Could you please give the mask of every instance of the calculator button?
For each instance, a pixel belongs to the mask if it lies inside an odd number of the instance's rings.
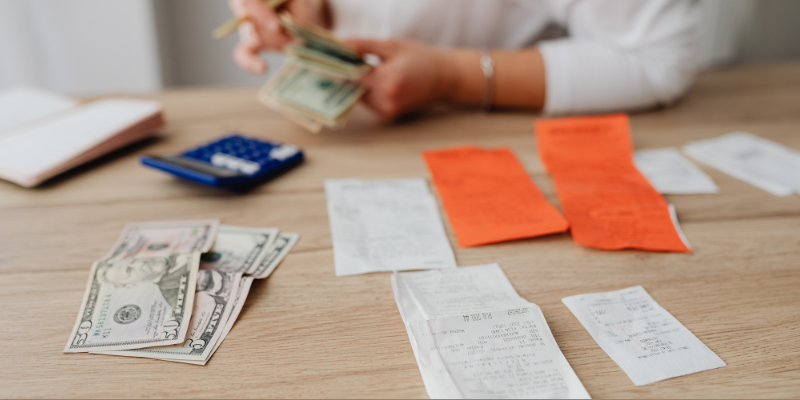
[[[269,153],[269,157],[273,159],[282,161],[298,153],[299,149],[295,146],[286,144],[273,148]]]
[[[238,157],[234,157],[228,154],[220,153],[215,153],[211,158],[211,164],[227,169],[241,172],[250,175],[257,173],[262,167],[257,163],[243,159]]]

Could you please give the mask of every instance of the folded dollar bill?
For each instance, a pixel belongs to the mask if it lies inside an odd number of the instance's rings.
[[[294,120],[302,120],[301,125],[314,132],[318,132],[323,126],[333,129],[338,129],[346,123],[354,106],[364,91],[363,87],[356,82],[330,74],[320,72],[296,63],[288,63],[259,91],[259,99],[268,106],[290,117]]]
[[[168,358],[159,358],[160,360],[187,363],[197,365],[205,365],[216,351],[232,328],[242,309],[254,279],[253,277],[243,277],[240,282],[240,284],[233,302],[231,313],[226,321],[223,329],[219,338],[213,346],[210,352],[205,359],[201,360],[172,359]]]
[[[281,23],[290,35],[295,38],[295,44],[288,45],[285,49],[288,56],[286,63],[265,85],[259,92],[259,98],[265,105],[285,115],[290,119],[312,132],[318,132],[324,127],[331,129],[339,129],[347,123],[355,105],[364,92],[364,88],[356,81],[372,68],[356,51],[340,41],[328,30],[299,22],[287,12],[281,12],[280,17]]]

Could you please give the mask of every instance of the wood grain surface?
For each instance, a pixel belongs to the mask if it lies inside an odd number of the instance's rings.
[[[538,157],[531,113],[500,111],[486,114],[465,110],[439,110],[389,126],[379,122],[367,111],[360,108],[345,130],[311,135],[258,103],[253,89],[196,89],[170,90],[150,96],[164,102],[168,124],[156,138],[122,149],[31,190],[0,181],[0,347],[0,397],[427,397],[386,273],[336,278],[323,186],[324,178],[380,178],[429,177],[420,154],[422,150],[466,144],[511,147],[551,202],[559,206],[555,190]],[[498,262],[522,297],[540,305],[565,356],[592,397],[800,397],[800,196],[776,197],[706,166],[700,165],[720,186],[719,194],[668,196],[693,247],[694,255],[633,251],[601,251],[575,245],[568,233],[465,249],[458,248],[449,223],[444,222],[460,266]],[[302,234],[299,244],[268,280],[257,281],[233,330],[206,367],[134,358],[62,353],[79,308],[90,265],[109,250],[128,221],[219,218],[226,224],[273,227]],[[672,147],[738,130],[747,131],[800,150],[800,62],[735,68],[701,74],[690,94],[674,107],[631,116],[635,148]],[[721,358],[729,366],[638,387],[615,365],[559,299],[570,295],[619,289],[639,284]],[[307,152],[306,164],[247,195],[234,195],[180,181],[139,165],[138,154],[174,154],[232,131],[297,144]]]

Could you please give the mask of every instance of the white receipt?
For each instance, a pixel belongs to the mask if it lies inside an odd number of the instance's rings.
[[[562,300],[565,304],[602,348],[623,370],[637,386],[643,385],[674,377],[727,366],[722,360],[667,311],[663,308],[640,286],[615,291],[571,296]]]
[[[588,394],[559,349],[538,306],[525,300],[518,295],[497,264],[448,270],[392,274],[392,283],[397,304],[406,326],[410,341],[428,394],[433,398],[589,398]]]
[[[325,181],[329,217],[333,242],[336,276],[343,276],[382,271],[394,271],[420,269],[435,269],[456,268],[455,257],[444,230],[436,202],[424,179],[369,180],[348,179],[330,179]]]
[[[79,104],[77,100],[56,94],[40,90],[24,87],[17,87],[0,92],[0,133],[42,119],[72,108]]]
[[[657,191],[663,194],[693,194],[718,193],[718,188],[710,177],[684,157],[677,149],[669,148],[658,149],[639,150],[635,152],[634,157],[635,164],[641,173],[647,178]]]
[[[800,194],[800,152],[791,149],[769,140],[744,132],[734,132],[716,138],[692,142],[683,147],[684,152],[690,156],[728,174],[762,189],[777,196],[785,196],[794,192]]]

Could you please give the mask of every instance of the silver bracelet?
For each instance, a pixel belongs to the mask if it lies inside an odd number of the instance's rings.
[[[485,86],[485,91],[481,105],[481,109],[487,112],[491,109],[494,93],[494,62],[490,54],[488,49],[484,49],[481,51],[480,66],[486,81]]]

